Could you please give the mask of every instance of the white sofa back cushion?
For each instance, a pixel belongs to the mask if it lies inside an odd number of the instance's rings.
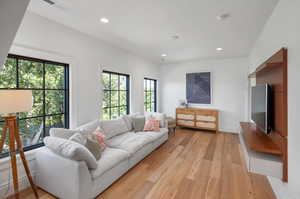
[[[138,112],[130,114],[129,115],[125,115],[121,117],[125,122],[127,126],[129,132],[130,131],[133,129],[133,122],[132,118],[137,116],[142,115]]]
[[[126,123],[124,119],[122,118],[118,118],[120,119],[112,120],[108,120],[100,121],[100,126],[104,132],[106,137],[106,139],[108,139],[115,136],[129,131],[129,128]]]
[[[81,132],[78,130],[73,130],[61,128],[51,128],[49,133],[51,137],[56,137],[66,139],[68,139],[75,134]]]
[[[83,125],[76,128],[75,130],[79,130],[84,134],[88,134],[94,132],[100,125],[100,120],[96,120],[92,121],[88,123]]]
[[[46,147],[47,147],[54,152],[66,158],[78,161],[82,161],[86,162],[88,168],[91,169],[96,169],[97,167],[97,162],[94,156],[88,150],[86,147],[80,144],[63,138],[55,137],[47,137],[43,139]]]

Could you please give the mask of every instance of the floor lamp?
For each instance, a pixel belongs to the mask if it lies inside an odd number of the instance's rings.
[[[3,116],[5,122],[0,142],[0,153],[2,152],[4,145],[6,137],[7,136],[9,137],[9,151],[11,162],[12,173],[14,190],[15,194],[15,198],[19,198],[19,190],[18,175],[16,154],[17,148],[20,155],[24,168],[32,189],[36,198],[38,198],[38,195],[36,187],[34,183],[25,157],[17,123],[17,118],[15,113],[22,112],[26,112],[31,110],[32,108],[33,99],[32,95],[32,91],[26,90],[0,90],[0,114],[4,114],[7,116]],[[9,135],[7,135],[8,131]]]

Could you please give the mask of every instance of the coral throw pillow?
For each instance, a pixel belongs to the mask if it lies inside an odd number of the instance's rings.
[[[105,148],[106,148],[105,139],[104,131],[99,127],[93,132],[92,131],[92,136],[100,145],[103,152]]]
[[[159,125],[160,125],[160,121],[158,120],[153,119],[149,119],[146,123],[144,127],[144,131],[158,131],[160,130]]]

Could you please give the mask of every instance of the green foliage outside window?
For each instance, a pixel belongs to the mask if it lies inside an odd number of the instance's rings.
[[[157,92],[157,80],[145,78],[144,81],[144,110],[148,112],[155,112],[157,107],[157,98],[156,100]]]
[[[36,146],[40,146],[44,137],[48,135],[51,127],[68,127],[68,113],[67,109],[68,103],[68,82],[65,86],[65,80],[68,80],[68,66],[65,64],[58,64],[47,61],[39,60],[30,58],[26,58],[14,55],[10,55],[7,59],[2,71],[0,71],[0,89],[27,89],[32,90],[33,98],[33,107],[31,111],[27,112],[18,113],[18,123],[23,144],[25,150],[33,148]],[[7,139],[4,150],[0,157],[3,157],[8,150]],[[0,115],[0,135],[4,124],[3,119]]]
[[[105,120],[115,119],[121,116],[121,115],[125,115],[129,113],[129,76],[124,74],[108,72],[106,71],[102,73],[103,96],[102,109],[102,119]]]

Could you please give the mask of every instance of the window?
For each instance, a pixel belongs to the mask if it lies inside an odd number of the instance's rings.
[[[102,111],[103,109],[102,119],[105,120],[115,119],[122,115],[130,114],[129,113],[129,75],[125,74],[118,73],[106,71],[103,71],[102,76],[103,94],[103,98]]]
[[[21,89],[32,90],[34,101],[32,110],[29,112],[23,112],[17,114],[20,133],[25,151],[42,146],[43,146],[42,141],[44,137],[49,135],[49,129],[55,127],[60,127],[69,128],[69,80],[68,65],[60,63],[49,61],[15,55],[9,55],[3,69],[0,73],[0,89]],[[4,157],[8,155],[8,146],[6,142],[3,152],[0,157]],[[0,116],[0,132],[2,132],[4,124],[3,118]]]
[[[157,110],[157,80],[146,78],[144,80],[144,110],[148,112],[156,112]]]

